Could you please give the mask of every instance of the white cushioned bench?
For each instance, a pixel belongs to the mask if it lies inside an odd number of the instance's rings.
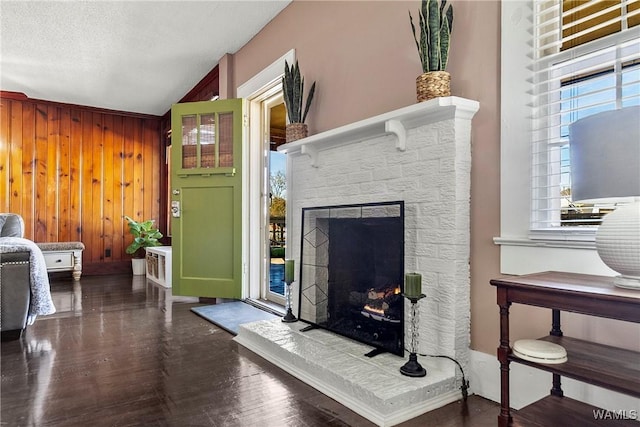
[[[72,271],[73,280],[79,280],[82,272],[82,252],[86,246],[81,242],[50,242],[48,243],[37,243],[44,256],[48,272],[68,271]]]

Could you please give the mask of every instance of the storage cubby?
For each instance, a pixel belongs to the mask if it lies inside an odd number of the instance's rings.
[[[147,278],[165,287],[172,287],[172,256],[171,246],[158,246],[146,248],[146,266]]]

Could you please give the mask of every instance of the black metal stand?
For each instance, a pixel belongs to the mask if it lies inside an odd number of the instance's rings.
[[[289,323],[298,321],[297,317],[292,313],[291,294],[291,282],[285,282],[286,285],[285,290],[286,296],[285,294],[286,302],[286,315],[282,318],[282,322]]]
[[[364,354],[365,357],[371,358],[376,356],[387,352],[388,351],[378,348],[376,348]]]
[[[418,296],[409,296],[404,294],[402,295],[411,301],[411,319],[410,324],[411,330],[410,353],[408,362],[403,365],[400,369],[400,372],[404,375],[412,377],[424,377],[427,373],[425,369],[421,366],[417,360],[417,346],[419,333],[417,329],[418,321],[417,302],[427,295],[421,294]]]

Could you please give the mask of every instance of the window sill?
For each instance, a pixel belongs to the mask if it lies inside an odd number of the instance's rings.
[[[595,250],[595,235],[598,227],[568,228],[554,228],[530,230],[527,237],[506,237],[500,236],[494,238],[494,243],[498,245],[527,246],[536,247],[548,247],[578,249],[591,249]]]
[[[612,276],[617,274],[604,264],[597,253],[594,240],[569,240],[569,236],[553,236],[556,238],[505,237],[501,236],[493,239],[495,244],[500,246],[500,256],[501,274],[512,274],[516,275],[527,274],[544,271],[559,271],[607,276]]]
[[[584,240],[571,238],[572,236],[550,236],[546,237],[536,236],[535,237],[531,236],[530,238],[494,237],[494,243],[498,245],[514,246],[542,247],[576,249],[588,249],[595,250],[596,248],[594,239],[585,238]]]

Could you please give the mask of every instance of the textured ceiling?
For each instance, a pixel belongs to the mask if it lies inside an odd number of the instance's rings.
[[[225,53],[234,53],[245,44],[288,4],[290,0],[266,1],[11,1],[1,0],[0,5],[0,89],[25,93],[27,97],[117,110],[162,115],[204,77]]]

